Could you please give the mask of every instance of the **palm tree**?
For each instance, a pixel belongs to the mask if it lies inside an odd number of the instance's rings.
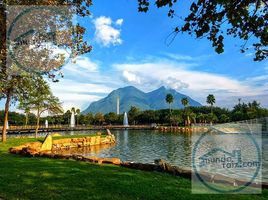
[[[216,100],[215,99],[215,98],[213,94],[209,94],[207,97],[207,101],[206,101],[209,105],[210,103],[211,109],[211,114],[212,112],[212,107]]]
[[[169,93],[170,94],[167,94],[165,99],[166,101],[169,105],[169,114],[170,126],[171,124],[171,103],[173,103],[174,99],[173,95]]]
[[[188,114],[186,112],[186,108],[189,102],[187,97],[185,97],[181,99],[181,103],[183,104],[184,108],[184,114]],[[188,115],[186,116],[187,122],[185,122],[185,125],[188,125],[189,123],[189,119]]]
[[[76,110],[73,106],[71,109],[71,112],[75,114]]]
[[[80,109],[76,109],[75,114],[76,112],[77,118],[77,124],[78,126],[78,122],[80,113]]]

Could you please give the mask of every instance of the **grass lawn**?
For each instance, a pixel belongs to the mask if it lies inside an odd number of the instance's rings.
[[[163,173],[139,171],[111,165],[100,165],[70,160],[60,160],[44,158],[30,158],[8,153],[10,147],[19,145],[27,142],[36,141],[36,139],[30,138],[14,139],[16,138],[9,138],[7,143],[4,144],[0,143],[0,199],[72,199],[128,199],[126,200],[136,199],[215,199],[219,200],[224,199],[246,199],[251,200],[268,199],[268,190],[263,190],[263,195],[195,195],[191,194],[191,181],[187,179],[176,177]]]

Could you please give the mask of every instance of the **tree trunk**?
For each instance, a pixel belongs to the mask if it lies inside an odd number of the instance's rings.
[[[171,105],[169,103],[169,117],[170,125],[172,128],[171,117]]]
[[[6,23],[6,8],[5,3],[0,3],[0,24],[1,28],[0,35],[0,65],[1,73],[0,71],[1,77],[1,82],[2,80],[7,78],[6,54],[7,49],[6,46]],[[8,117],[9,106],[11,98],[11,96],[10,92],[8,92],[5,105],[4,122],[2,132],[2,141],[5,142],[6,140],[6,132]]]
[[[8,116],[9,108],[10,104],[11,96],[10,92],[8,92],[5,105],[4,118],[4,122],[2,132],[2,142],[6,142],[7,135],[6,128],[7,130]]]
[[[28,113],[26,113],[25,116],[25,126],[27,126],[28,122]]]
[[[38,107],[37,114],[37,121],[35,133],[35,138],[37,138],[39,128],[40,116],[40,111]]]

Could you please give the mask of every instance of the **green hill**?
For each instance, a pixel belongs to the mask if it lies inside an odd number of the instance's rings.
[[[130,106],[135,106],[142,110],[155,110],[168,108],[168,104],[166,103],[165,98],[168,93],[172,94],[174,98],[174,103],[170,106],[175,109],[182,108],[181,100],[183,97],[187,97],[189,101],[189,106],[202,106],[200,103],[185,95],[180,93],[173,89],[168,89],[163,86],[158,89],[148,93],[146,93],[132,86],[128,86],[126,87],[117,89],[113,91],[106,97],[95,102],[91,103],[87,109],[82,112],[87,113],[91,112],[94,113],[100,112],[104,114],[111,112],[116,112],[116,106],[117,96],[120,100],[120,113],[127,112],[132,107]]]

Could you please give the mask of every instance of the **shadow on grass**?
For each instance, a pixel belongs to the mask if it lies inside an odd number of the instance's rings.
[[[263,195],[191,195],[191,181],[187,179],[176,177],[166,174],[155,172],[148,172],[124,168],[112,165],[100,165],[70,160],[59,160],[44,158],[29,158],[7,153],[9,147],[34,140],[11,140],[5,144],[0,144],[0,148],[1,152],[0,157],[0,197],[7,199],[83,199],[175,199],[251,199],[266,199],[268,196],[267,190],[265,190]]]

